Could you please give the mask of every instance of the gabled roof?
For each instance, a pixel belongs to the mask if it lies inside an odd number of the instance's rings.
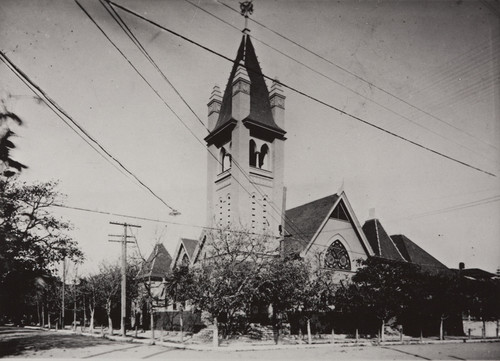
[[[185,253],[188,257],[191,263],[199,242],[197,240],[185,238],[180,238],[176,250],[174,254],[174,263],[173,261],[171,267],[174,268],[178,266],[178,262],[182,261],[179,256],[183,253],[182,250],[185,250]]]
[[[219,117],[214,128],[205,139],[207,140],[233,120],[232,115],[232,87],[237,68],[241,63],[246,68],[250,81],[250,114],[243,122],[247,121],[255,124],[260,125],[283,134],[286,133],[275,122],[272,114],[268,91],[263,74],[256,56],[254,47],[248,35],[244,35],[237,53],[223,96]]]
[[[285,235],[291,235],[291,237],[286,237],[284,243],[284,252],[287,254],[302,252],[302,256],[307,252],[337,206],[342,203],[345,207],[346,212],[348,213],[349,221],[368,255],[373,253],[367,240],[343,190],[340,195],[334,194],[305,204],[286,211]]]
[[[140,278],[155,278],[160,279],[165,277],[165,275],[169,273],[172,261],[172,258],[169,253],[166,249],[163,244],[157,243],[154,248],[152,252],[146,261],[143,265],[137,277]]]
[[[335,194],[313,201],[285,211],[286,219],[285,228],[286,234],[292,235],[291,238],[295,244],[303,244],[302,250],[316,233],[326,217],[328,217],[333,205],[339,198],[337,194]]]
[[[431,271],[436,271],[447,270],[448,268],[443,264],[412,241],[404,235],[393,235],[389,238],[391,238],[405,259],[406,261],[420,265],[424,269]]]
[[[378,219],[372,219],[366,221],[362,228],[376,256],[392,260],[401,261],[405,261],[405,259],[394,242],[389,236],[383,227]]]
[[[198,241],[193,239],[181,238],[181,241],[183,245],[190,260],[191,260],[195,250],[198,244]]]

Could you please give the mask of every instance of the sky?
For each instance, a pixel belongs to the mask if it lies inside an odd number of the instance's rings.
[[[254,14],[248,25],[263,73],[356,117],[457,160],[497,176],[493,176],[428,151],[287,89],[285,124],[285,181],[287,188],[287,209],[344,190],[361,224],[373,209],[389,234],[404,234],[450,268],[464,261],[467,268],[479,267],[494,273],[500,265],[500,8],[491,1],[382,1],[254,0]],[[81,273],[95,272],[101,261],[115,262],[120,256],[120,244],[108,242],[108,234],[120,234],[123,229],[108,222],[129,222],[143,227],[132,231],[145,258],[159,240],[173,255],[180,237],[198,238],[206,219],[206,130],[176,94],[177,90],[202,121],[206,122],[208,98],[215,83],[224,89],[231,69],[231,63],[118,9],[119,13],[174,86],[175,90],[161,77],[127,37],[99,1],[79,0],[85,9],[127,57],[128,61],[117,51],[73,0],[4,0],[0,2],[0,49],[99,143],[181,215],[170,216],[171,210],[100,156],[45,105],[33,99],[33,94],[4,64],[0,62],[0,97],[6,107],[24,119],[24,125],[16,128],[14,158],[30,167],[19,176],[23,182],[57,180],[67,206],[166,221],[155,222],[55,207],[54,213],[74,223],[72,234],[86,255],[86,262],[79,267]],[[232,0],[115,1],[120,4],[227,57],[235,58],[245,19],[221,3],[237,9],[240,4]],[[179,117],[181,122],[127,62],[131,61]]]

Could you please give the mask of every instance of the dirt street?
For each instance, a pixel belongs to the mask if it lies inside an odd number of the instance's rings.
[[[235,352],[227,351],[202,351],[182,350],[161,346],[136,343],[117,342],[104,339],[84,336],[18,328],[0,327],[0,357],[41,358],[126,358],[130,359],[149,358],[166,358],[178,360],[246,360],[250,359],[265,360],[325,360],[340,359],[347,360],[362,359],[369,360],[373,359],[382,360],[411,360],[418,359],[423,360],[445,359],[449,360],[500,359],[500,342],[484,343],[465,343],[422,345],[379,346],[351,347],[342,347],[338,345],[326,345],[309,348],[291,348],[276,350],[246,351]]]

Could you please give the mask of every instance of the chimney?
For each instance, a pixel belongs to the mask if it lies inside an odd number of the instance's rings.
[[[370,208],[369,211],[369,219],[375,219],[376,217],[376,215],[375,208]]]
[[[219,86],[215,85],[213,89],[207,105],[208,107],[208,128],[211,132],[214,128],[218,119],[221,107],[222,102],[222,98]]]
[[[459,270],[461,271],[465,269],[465,264],[464,262],[460,262],[459,265]]]
[[[235,120],[240,121],[246,118],[250,113],[250,79],[246,70],[244,66],[239,65],[235,74],[232,86],[232,116]]]
[[[285,101],[286,97],[284,96],[282,86],[279,82],[278,78],[276,77],[271,86],[270,91],[270,101],[272,112],[273,117],[275,122],[280,128],[284,129],[284,121]]]

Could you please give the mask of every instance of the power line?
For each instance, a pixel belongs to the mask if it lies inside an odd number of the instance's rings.
[[[297,232],[296,236],[303,235],[303,234],[304,233],[299,230],[293,229],[294,227],[293,223],[288,220],[287,224],[289,229],[292,229],[296,234]],[[134,37],[137,42],[139,42],[139,46],[137,43],[136,45],[141,49],[147,53],[147,52],[137,39]],[[154,60],[148,55],[150,54],[144,54],[150,61],[154,62]],[[235,165],[239,168],[242,173],[243,175],[244,173],[239,165],[235,161]],[[246,188],[241,185],[241,182],[240,184],[245,191],[250,194]],[[169,85],[173,87],[172,83],[167,80],[169,79],[166,79],[169,84]],[[174,86],[174,89],[179,96],[181,96],[178,91],[177,91]],[[257,188],[254,186],[262,196],[262,192]],[[164,75],[162,71],[162,76],[166,78],[165,73]],[[121,18],[119,19],[123,22]],[[250,183],[250,184],[254,185],[251,183]]]
[[[272,49],[278,53],[302,66],[328,80],[348,90],[354,94],[363,98],[375,104],[385,110],[408,121],[413,124],[433,134],[470,151],[480,156],[489,160],[493,160],[487,157],[482,153],[477,151],[443,135],[398,112],[383,104],[351,88],[327,75],[302,62],[271,45],[259,39],[252,35],[250,35],[253,39],[266,46]],[[239,28],[194,3],[189,0],[183,0],[185,1],[198,9],[240,32]]]
[[[194,133],[190,128],[168,104],[158,92],[145,78],[140,72],[104,31],[96,22],[77,0],[74,0],[89,18],[103,34],[106,38],[113,46],[127,61],[141,78],[142,78],[174,115],[188,130],[191,134],[209,153],[216,161],[220,163],[219,159],[207,149],[205,145]],[[128,27],[124,28],[125,23],[115,11],[116,17],[109,13],[126,34],[153,65],[162,75],[162,76],[178,95],[202,124],[203,123],[175,87],[161,70],[138,39],[134,36],[132,32]],[[247,174],[243,170],[236,160],[233,160],[233,164],[238,168],[243,175],[262,197],[264,197],[264,195],[260,189],[253,184]],[[279,219],[271,215],[276,220],[281,220],[282,215],[276,208],[273,202],[267,202],[278,215]],[[248,195],[253,195],[250,191],[245,188],[241,182],[236,179],[235,180]],[[291,223],[288,227],[293,229],[294,226]],[[255,200],[261,205],[259,200]],[[109,11],[105,5],[105,8]],[[208,132],[209,130],[205,127]]]
[[[50,103],[51,107],[48,107],[52,110],[61,118],[61,114],[75,126],[76,126],[81,133],[117,164],[122,169],[131,176],[146,190],[171,210],[173,214],[177,213],[179,212],[168,204],[149,187],[144,183],[131,171],[121,162],[107,150],[95,139],[79,124],[60,106],[52,99],[22,71],[0,50],[0,58],[18,77],[22,79],[25,83],[36,95],[40,96],[45,103]],[[53,106],[60,114],[59,114],[52,108]],[[69,125],[66,121],[65,124]]]
[[[209,131],[209,130],[201,119],[194,110],[176,88],[157,64],[131,30],[124,21],[115,10],[112,6],[106,5],[104,0],[99,0],[103,6],[113,18],[124,32],[139,49],[147,59],[161,75],[163,79],[167,82],[183,102],[206,130]]]
[[[172,86],[172,85],[170,82],[169,84]],[[179,96],[181,95],[177,92]],[[167,81],[169,80],[167,79],[166,79]],[[143,49],[145,50],[144,47]],[[301,233],[303,232],[298,232]],[[137,45],[137,44],[136,43],[136,45]],[[140,44],[139,43],[139,45],[140,45]],[[145,53],[145,55],[146,55],[146,54]],[[149,55],[149,54],[148,53],[148,55]],[[152,61],[152,58],[151,59]],[[154,60],[153,61],[154,63]],[[164,74],[163,73],[163,75],[164,75]]]
[[[434,154],[462,165],[494,177],[496,177],[495,174],[450,156],[409,139],[370,122],[357,116],[351,114],[337,107],[308,94],[298,89],[276,80],[262,73],[260,73],[252,69],[246,69],[249,71],[257,73],[267,79],[275,82],[292,91],[338,112],[372,127],[430,152]],[[165,31],[182,39],[230,62],[234,63],[235,61],[228,57],[214,50],[180,34],[157,23],[127,8],[108,0],[105,1],[121,9],[126,12],[135,16]]]
[[[253,232],[244,231],[240,231],[232,229],[228,229],[219,227],[212,227],[199,225],[195,224],[176,222],[159,219],[138,216],[106,211],[102,211],[98,210],[80,207],[63,205],[64,204],[53,204],[50,206],[67,209],[97,214],[109,216],[120,217],[128,218],[137,220],[146,221],[165,224],[171,225],[175,225],[188,227],[197,228],[208,230],[221,231],[241,234],[261,236],[269,236],[269,234]]]
[[[472,134],[462,129],[457,127],[450,123],[443,120],[423,109],[412,104],[398,96],[397,96],[356,74],[311,50],[291,39],[270,28],[264,24],[253,19],[249,19],[253,22],[268,30],[278,36],[290,42],[298,47],[347,73],[359,80],[380,91],[419,111],[431,117],[436,120],[472,137],[489,146],[496,148],[492,145],[479,138]],[[224,3],[219,0],[217,2],[228,8],[233,11],[239,14],[239,11]]]
[[[64,204],[54,204],[51,206],[62,208],[98,214],[110,216],[116,216],[139,220],[173,225],[177,225],[217,231],[221,231],[241,234],[261,236],[270,236],[266,234],[228,229],[224,228],[210,227],[192,224],[175,222],[170,221],[137,216],[111,212],[95,210],[86,208],[63,205]],[[485,199],[454,206],[449,208],[454,208],[459,209],[471,207],[493,202],[500,201],[500,199],[493,199],[500,197],[500,195],[492,197]],[[322,233],[335,233],[342,230],[352,229],[349,227],[337,229],[331,231],[327,231],[323,230]],[[366,255],[366,253],[359,252],[350,250],[349,252],[353,254]],[[323,248],[327,248],[327,245],[315,244],[315,245]],[[312,235],[317,232],[308,232],[303,235]],[[303,241],[309,243],[310,239],[307,240],[303,239]],[[412,217],[423,216],[421,215],[409,216]]]
[[[400,218],[394,219],[395,220],[399,220],[419,218],[428,216],[441,214],[464,209],[477,206],[491,203],[500,201],[500,195],[497,195],[490,197],[479,200],[474,201],[460,204],[432,211],[425,212],[412,215]]]

